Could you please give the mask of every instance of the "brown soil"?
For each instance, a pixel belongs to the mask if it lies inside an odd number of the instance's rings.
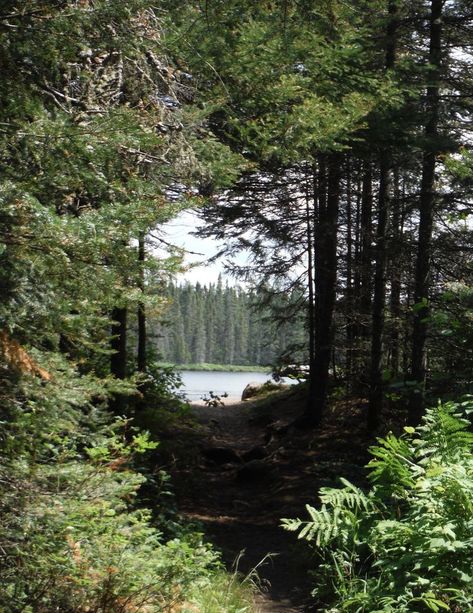
[[[263,591],[257,600],[257,612],[288,612],[317,611],[316,606],[308,604],[311,585],[308,574],[311,564],[308,548],[291,534],[279,528],[282,517],[306,517],[305,504],[317,504],[317,490],[322,486],[336,485],[340,476],[359,482],[363,480],[362,466],[368,461],[366,451],[368,440],[363,430],[365,405],[362,401],[338,402],[317,430],[299,430],[290,425],[302,411],[304,400],[301,390],[291,390],[258,402],[235,403],[222,407],[192,406],[192,412],[200,427],[186,428],[178,435],[174,432],[172,439],[180,441],[180,447],[169,453],[167,470],[171,473],[180,511],[186,518],[200,521],[209,540],[221,549],[224,561],[231,569],[237,561],[239,572],[246,575],[256,568]]]

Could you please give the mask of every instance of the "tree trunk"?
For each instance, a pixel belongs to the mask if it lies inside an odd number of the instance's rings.
[[[429,60],[430,68],[429,83],[427,87],[426,104],[427,121],[424,129],[426,143],[423,156],[419,216],[419,232],[415,276],[415,287],[414,296],[415,308],[413,328],[412,367],[412,378],[417,384],[416,392],[411,395],[409,406],[409,423],[416,424],[420,421],[424,410],[426,375],[426,342],[428,329],[431,264],[433,221],[435,194],[435,177],[436,157],[438,153],[439,87],[442,52],[442,10],[444,0],[431,0]]]
[[[141,301],[138,306],[137,318],[138,320],[138,336],[137,359],[137,368],[139,372],[145,372],[147,367],[146,352],[147,338],[145,304]],[[140,265],[139,276],[139,288],[143,293],[145,288],[144,277],[144,267],[146,254],[145,251],[145,242],[144,235],[140,234],[139,238],[138,253],[139,267]]]
[[[324,192],[319,190],[319,207],[315,241],[314,279],[315,291],[315,339],[316,343],[314,361],[313,394],[309,401],[307,419],[314,425],[318,424],[322,417],[326,406],[329,377],[329,369],[333,346],[333,317],[336,295],[337,271],[337,244],[342,158],[339,153],[332,153],[327,156],[327,188],[326,199]]]
[[[390,192],[390,176],[389,163],[386,154],[381,161],[378,208],[378,218],[376,242],[376,252],[375,275],[373,305],[371,355],[370,382],[370,389],[368,415],[368,428],[371,432],[377,427],[383,404],[383,382],[382,378],[383,366],[383,339],[385,316],[384,317],[386,284],[386,246],[388,213]]]
[[[352,376],[353,370],[354,330],[354,299],[353,276],[353,237],[352,192],[352,188],[351,165],[350,160],[348,157],[346,168],[346,215],[347,223],[346,238],[347,244],[345,307],[346,327],[346,339],[345,362],[347,389],[348,392]]]
[[[353,307],[352,320],[350,334],[353,343],[351,366],[352,364],[352,372],[350,384],[352,390],[355,383],[359,383],[360,375],[360,317],[361,291],[361,260],[362,246],[361,235],[362,237],[361,226],[362,192],[362,174],[360,164],[357,167],[355,224],[354,259],[353,288]]]
[[[401,314],[401,241],[402,237],[400,192],[399,185],[399,173],[396,169],[394,172],[394,184],[392,205],[391,232],[391,247],[390,251],[391,255],[390,294],[390,311],[391,321],[390,344],[390,367],[395,378],[399,377],[400,365],[400,336]]]
[[[358,297],[356,343],[356,362],[357,384],[364,389],[367,383],[366,379],[367,347],[369,335],[369,325],[371,312],[372,294],[372,211],[373,206],[372,183],[372,165],[370,160],[363,163],[361,194],[361,208],[359,222],[359,250],[357,266],[358,288]]]
[[[389,214],[391,181],[390,176],[391,161],[387,143],[383,143],[383,149],[380,155],[380,174],[378,204],[378,218],[376,238],[376,252],[372,324],[370,380],[370,389],[368,415],[368,428],[371,432],[377,427],[383,406],[383,340],[385,321],[387,242],[387,233]],[[386,53],[386,71],[394,67],[396,55],[397,0],[388,0],[388,17]]]
[[[310,205],[310,194],[307,182],[308,182],[309,169],[306,167],[306,233],[308,260],[307,265],[308,301],[307,321],[309,338],[309,379],[308,402],[307,410],[310,411],[310,404],[315,392],[314,383],[315,385],[315,341],[315,315],[314,292],[313,234],[312,225],[313,216]],[[315,169],[312,169],[314,180],[314,188],[315,186]]]

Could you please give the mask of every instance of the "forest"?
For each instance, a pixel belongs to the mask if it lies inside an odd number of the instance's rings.
[[[0,611],[7,613],[249,613],[282,611],[459,613],[473,610],[473,222],[473,11],[470,0],[0,0]],[[163,362],[186,362],[307,367],[305,382],[234,405],[191,406],[175,395],[180,376]],[[231,282],[184,284],[185,250],[169,241],[165,225],[185,210],[201,218],[195,233],[218,242]]]
[[[274,320],[271,309],[265,305],[264,293],[248,291],[240,287],[224,286],[220,278],[217,283],[206,286],[186,284],[181,286],[169,285],[166,292],[169,302],[169,310],[155,331],[150,321],[149,330],[150,345],[165,363],[184,364],[201,364],[267,366],[283,365],[284,358],[304,364],[307,358],[304,337],[304,321],[299,312],[298,302],[303,299],[303,294],[279,297],[279,308],[294,310],[294,316],[280,322]]]

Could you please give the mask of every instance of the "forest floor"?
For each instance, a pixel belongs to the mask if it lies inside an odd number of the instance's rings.
[[[229,570],[236,568],[244,576],[255,576],[251,569],[256,569],[261,590],[256,600],[256,611],[263,613],[317,611],[308,599],[311,587],[308,576],[311,564],[308,548],[280,526],[281,518],[306,517],[305,504],[317,504],[317,492],[320,487],[337,485],[340,475],[358,483],[363,483],[369,440],[364,429],[366,406],[363,401],[336,401],[317,431],[299,430],[290,425],[304,408],[303,391],[295,389],[279,393],[260,401],[230,402],[224,407],[192,406],[191,411],[198,425],[183,425],[181,432],[174,431],[164,446],[167,471],[171,474],[179,511],[186,518],[200,523],[209,541],[222,551],[223,559]]]

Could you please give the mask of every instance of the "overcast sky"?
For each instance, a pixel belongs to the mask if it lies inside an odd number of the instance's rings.
[[[202,255],[187,254],[185,258],[186,264],[199,264],[177,279],[178,281],[187,280],[193,283],[198,282],[204,285],[216,282],[220,273],[225,277],[222,259],[215,263],[210,264],[206,261],[218,252],[223,243],[210,239],[202,239],[192,236],[191,233],[202,223],[194,213],[190,212],[184,212],[165,226],[166,240],[191,252],[197,253]],[[230,278],[228,282],[234,282]]]

